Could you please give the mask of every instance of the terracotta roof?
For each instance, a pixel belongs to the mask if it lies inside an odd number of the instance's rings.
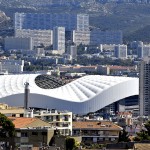
[[[17,117],[19,118],[15,117],[9,117],[9,118],[13,123],[15,126],[15,128],[23,128],[27,126],[37,120],[39,119],[35,118],[31,118]]]
[[[136,150],[150,150],[150,143],[135,143],[134,146]]]
[[[95,129],[110,130],[121,130],[123,129],[119,126],[109,121],[98,121],[100,122],[94,121],[78,121],[80,122],[76,121],[78,122],[73,122],[73,127],[72,125],[73,129]]]
[[[109,68],[114,70],[121,69],[121,70],[128,69],[135,69],[135,67],[133,66],[109,66]]]

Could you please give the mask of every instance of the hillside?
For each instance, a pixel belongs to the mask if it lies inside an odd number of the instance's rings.
[[[62,13],[60,12],[75,13],[86,13],[90,14],[90,23],[91,27],[94,27],[99,28],[102,30],[118,30],[118,29],[123,31],[123,34],[126,40],[131,39],[137,39],[137,37],[134,38],[134,34],[135,36],[139,31],[138,39],[142,39],[143,38],[145,34],[144,30],[148,30],[148,26],[150,25],[150,4],[148,3],[144,3],[145,1],[142,3],[124,3],[118,0],[117,2],[111,3],[107,0],[87,0],[85,3],[85,0],[31,0],[25,0],[0,0],[0,10],[5,11],[6,15],[12,18],[13,14],[16,12],[43,12],[53,13],[57,12]]]
[[[126,36],[124,36],[124,41],[139,41],[150,42],[150,25],[148,25],[143,28],[137,30],[132,33],[131,33]]]
[[[10,18],[6,16],[4,12],[0,11],[0,29],[5,29],[10,25],[8,25],[10,21]]]

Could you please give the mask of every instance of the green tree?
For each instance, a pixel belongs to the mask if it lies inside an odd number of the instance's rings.
[[[137,133],[137,135],[134,139],[134,141],[139,141],[150,140],[150,136],[148,135],[147,131],[143,130],[140,131],[142,132]]]
[[[134,141],[139,141],[150,140],[150,120],[144,125],[145,129],[142,129],[138,134],[137,132],[137,136],[134,138]]]
[[[150,136],[150,120],[144,125],[146,129],[149,136]]]
[[[127,132],[123,129],[124,130],[119,133],[119,137],[118,142],[127,142],[131,141],[129,138],[128,132]]]
[[[3,138],[9,137],[13,137],[15,132],[15,127],[11,120],[8,119],[5,115],[0,113],[0,127],[1,125],[0,132],[0,137]]]
[[[67,139],[66,137],[66,150],[74,150],[76,147],[76,142],[74,138],[72,138],[68,137]]]

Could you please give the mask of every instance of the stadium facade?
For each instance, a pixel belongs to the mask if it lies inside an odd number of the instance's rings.
[[[24,83],[28,82],[30,91],[29,98],[29,107],[47,108],[51,109],[64,110],[72,111],[74,113],[80,114],[84,114],[90,112],[94,112],[122,99],[136,95],[139,95],[139,78],[119,77],[111,76],[89,75],[85,76],[66,84],[60,80],[52,77],[48,75],[30,74],[24,74],[20,75],[8,75],[0,76],[0,103],[6,103],[11,106],[24,106],[24,87],[25,89]]]

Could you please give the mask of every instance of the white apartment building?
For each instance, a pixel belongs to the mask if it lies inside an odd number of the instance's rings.
[[[53,109],[51,110],[42,110],[36,111],[32,110],[28,110],[28,116],[26,117],[36,117],[49,122],[50,125],[51,123],[52,128],[57,129],[60,133],[62,135],[72,135],[72,112],[64,111],[60,111]]]
[[[150,57],[146,57],[142,60],[144,61],[141,61],[139,69],[140,69],[140,77],[139,88],[140,86],[139,92],[139,96],[140,112],[140,116],[146,115],[147,117],[147,115],[150,116]]]
[[[13,73],[17,74],[18,73],[22,73],[23,71],[24,64],[24,60],[1,60],[0,63],[0,72],[7,71],[9,73]]]
[[[26,38],[31,37],[33,40],[33,46],[40,46],[42,43],[45,47],[48,46],[49,46],[53,44],[53,31],[51,30],[38,30],[22,29],[18,30],[20,29],[16,30],[15,31],[15,37],[19,37]]]
[[[14,14],[14,19],[13,17],[14,23],[14,29],[28,29],[35,30],[33,29],[39,30],[37,29],[45,30],[43,29],[50,30],[48,29],[52,30],[54,27],[59,26],[63,27],[67,30],[66,31],[78,30],[82,31],[89,30],[89,16],[88,14],[84,14],[60,13],[18,13],[18,12]]]
[[[65,28],[63,27],[54,27],[53,32],[53,48],[54,50],[58,50],[59,54],[63,54],[65,51]]]
[[[13,49],[18,50],[32,50],[33,48],[33,43],[32,38],[28,37],[6,37],[5,40],[5,50],[9,50]]]
[[[137,52],[138,58],[143,58],[149,56],[150,56],[150,45],[141,45],[137,48]]]
[[[67,47],[67,52],[70,56],[71,55],[72,60],[73,59],[77,59],[77,46],[73,45],[71,45]]]
[[[77,46],[81,44],[81,43],[85,45],[89,45],[90,43],[90,31],[85,31],[73,30],[72,35],[73,33],[72,38],[72,40]]]
[[[122,59],[126,59],[127,57],[127,45],[116,45],[114,49],[114,56],[117,58]]]

